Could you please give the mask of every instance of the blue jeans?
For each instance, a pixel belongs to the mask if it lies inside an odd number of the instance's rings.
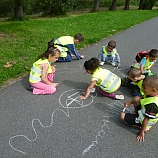
[[[106,62],[108,60],[111,62],[115,62],[115,54],[114,54],[110,56],[105,55],[107,54],[102,53],[101,56],[101,60],[102,62]]]
[[[72,56],[69,54],[68,53],[66,57],[59,57],[57,61],[58,62],[71,62],[72,60]]]

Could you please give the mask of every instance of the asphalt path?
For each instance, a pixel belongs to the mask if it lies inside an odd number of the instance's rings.
[[[158,138],[157,134],[158,128],[158,124],[155,125],[152,130],[145,134],[145,141],[140,143],[136,139],[139,129],[123,124],[119,118],[120,113],[123,109],[123,104],[132,98],[129,88],[121,87],[117,93],[118,94],[124,94],[125,98],[124,100],[114,100],[101,96],[98,92],[92,93],[87,99],[82,101],[78,99],[78,95],[84,93],[90,81],[90,75],[86,73],[83,67],[84,62],[92,57],[97,57],[103,45],[107,44],[109,40],[115,40],[117,43],[117,51],[119,52],[121,59],[121,68],[119,69],[115,68],[110,65],[106,64],[103,67],[107,68],[121,77],[125,76],[126,72],[133,63],[136,53],[148,49],[158,48],[158,17],[156,17],[119,33],[101,41],[78,52],[85,55],[85,58],[81,60],[74,60],[69,63],[56,63],[56,70],[55,82],[59,82],[56,93],[52,95],[32,95],[31,92],[26,90],[27,77],[5,88],[0,91],[0,146],[0,158],[86,158],[134,158],[149,157],[156,158],[158,154],[157,145],[158,147]],[[158,74],[158,64],[157,62],[152,70],[156,74]],[[126,110],[128,112],[133,112],[134,110],[132,106]]]

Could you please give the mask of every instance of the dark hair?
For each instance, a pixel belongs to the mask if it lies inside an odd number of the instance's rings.
[[[38,59],[41,59],[39,58],[44,59],[46,59],[44,58],[48,59],[50,53],[52,56],[56,55],[56,53],[59,53],[60,55],[60,50],[57,48],[53,46],[55,45],[50,45],[46,51],[44,52],[46,53],[44,53],[40,55],[39,55]]]
[[[94,57],[84,63],[84,66],[86,70],[89,70],[93,72],[98,68],[99,68],[100,64],[98,59]]]
[[[134,79],[136,77],[140,77],[141,76],[141,72],[140,69],[135,68],[131,68],[127,73],[127,77],[128,76]]]
[[[158,90],[158,76],[152,75],[154,76],[146,76],[144,80],[146,82],[153,88],[157,88],[155,89]]]
[[[108,46],[114,48],[116,47],[116,41],[111,40],[111,41],[108,42]]]
[[[84,38],[82,34],[78,33],[79,34],[75,34],[74,39],[78,40],[79,42],[83,42],[84,40]]]
[[[158,50],[157,49],[153,49],[149,52],[149,56],[154,57],[158,57]]]

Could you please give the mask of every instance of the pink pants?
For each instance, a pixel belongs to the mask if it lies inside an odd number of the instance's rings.
[[[30,85],[34,87],[32,95],[33,94],[51,94],[55,93],[56,89],[56,88],[50,85],[46,84],[41,81],[37,83],[30,83]],[[55,74],[53,73],[51,73],[47,75],[47,79],[51,82],[53,81]]]
[[[107,97],[114,99],[115,99],[115,93],[114,92],[112,93],[108,93],[104,91],[100,88],[99,89],[99,93],[104,96]]]

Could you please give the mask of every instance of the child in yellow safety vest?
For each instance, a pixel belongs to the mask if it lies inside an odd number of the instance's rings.
[[[131,89],[133,97],[134,96],[140,96],[144,95],[144,92],[142,90],[142,84],[143,80],[145,77],[145,75],[141,75],[141,73],[140,69],[135,68],[131,68],[127,73],[127,77],[122,78],[121,81],[122,79],[121,84],[122,86],[126,86]]]
[[[85,62],[84,65],[85,68],[88,73],[92,75],[91,78],[91,82],[88,87],[84,96],[79,96],[80,99],[86,99],[90,94],[93,88],[95,88],[97,85],[99,88],[99,93],[103,95],[104,96],[114,99],[124,99],[124,96],[122,95],[116,95],[114,92],[118,90],[121,84],[121,78],[116,75],[110,71],[106,69],[103,69],[99,67],[100,65],[99,60],[96,58],[91,58],[91,59]]]
[[[156,49],[152,49],[148,54],[150,55],[147,55],[140,60],[142,61],[134,63],[133,67],[140,69],[141,73],[142,74],[150,76],[154,74],[151,72],[151,67],[153,67],[155,62],[156,62],[156,60],[158,57],[158,50]]]
[[[121,112],[120,117],[122,121],[126,124],[130,124],[131,125],[139,128],[140,130],[138,135],[136,138],[139,142],[144,141],[144,133],[150,130],[154,124],[158,121],[158,76],[146,76],[144,80],[143,79],[142,88],[143,90],[145,95],[141,97],[135,96],[131,101],[124,103],[124,108],[128,108],[131,104],[133,104],[135,109],[135,113],[133,114],[129,113],[125,113],[125,111]]]
[[[98,58],[100,62],[101,67],[103,65],[104,65],[105,62],[107,62],[113,66],[119,68],[120,68],[120,57],[116,49],[116,41],[110,40],[112,41],[109,41],[107,45],[102,47],[102,48],[98,56]]]
[[[43,54],[39,56],[39,58],[33,65],[30,72],[29,81],[30,84],[33,88],[33,94],[51,94],[55,93],[56,89],[56,88],[58,85],[58,83],[53,83],[53,79],[55,75],[55,67],[53,65],[51,66],[50,62],[53,63],[57,61],[60,55],[60,50],[55,47],[50,45],[47,50]]]

